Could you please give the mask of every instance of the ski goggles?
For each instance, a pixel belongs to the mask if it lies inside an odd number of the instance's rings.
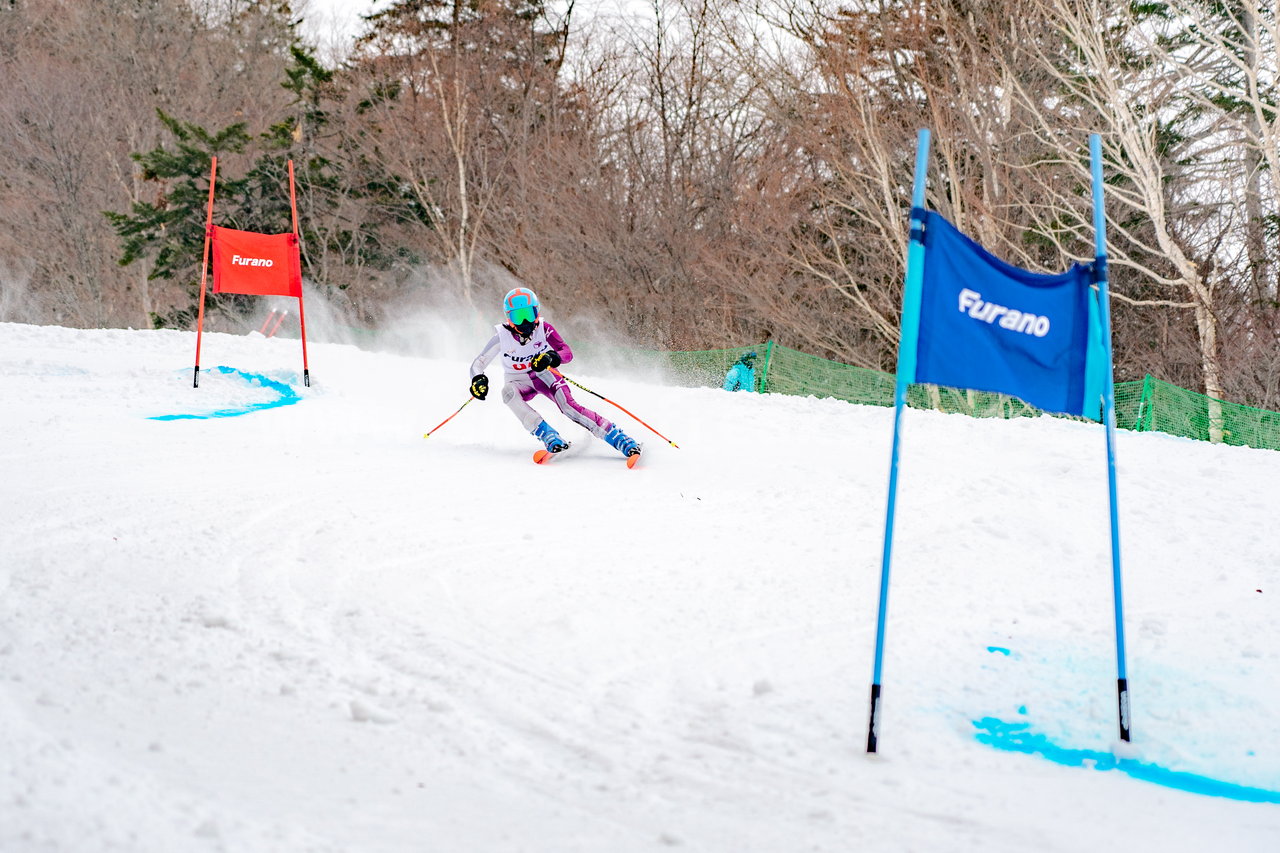
[[[518,326],[525,323],[531,323],[536,321],[538,314],[536,306],[524,306],[522,307],[514,307],[507,311],[508,318],[512,324]]]

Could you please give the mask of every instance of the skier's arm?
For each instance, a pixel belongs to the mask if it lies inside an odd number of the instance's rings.
[[[478,356],[471,364],[470,374],[469,379],[482,374],[491,361],[495,358],[499,351],[499,339],[497,334],[495,333]]]
[[[547,341],[559,357],[561,364],[570,362],[573,358],[573,352],[569,346],[549,322],[544,321]]]

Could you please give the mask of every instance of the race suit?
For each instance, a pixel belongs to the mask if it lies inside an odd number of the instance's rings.
[[[573,352],[550,323],[540,318],[530,336],[522,341],[511,327],[504,324],[495,326],[495,333],[471,365],[471,377],[482,374],[494,357],[500,354],[503,358],[505,382],[502,389],[502,400],[513,412],[528,432],[535,433],[544,417],[528,404],[536,395],[541,394],[551,399],[566,417],[602,439],[614,427],[611,422],[574,400],[567,380],[550,370],[534,372],[529,364],[538,353],[554,350],[564,364],[572,360]]]

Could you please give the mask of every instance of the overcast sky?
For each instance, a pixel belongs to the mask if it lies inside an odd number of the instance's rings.
[[[303,32],[317,39],[324,45],[355,38],[361,28],[360,15],[367,14],[389,4],[387,0],[299,0],[294,6],[304,17]]]
[[[303,32],[316,39],[322,47],[335,47],[353,40],[361,29],[360,16],[390,5],[393,0],[295,0],[294,9],[304,16]],[[590,18],[602,16],[642,15],[651,14],[651,0],[576,0],[574,19],[580,22]],[[564,6],[564,1],[560,0],[555,6]]]

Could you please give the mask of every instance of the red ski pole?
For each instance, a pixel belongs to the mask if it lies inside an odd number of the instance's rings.
[[[679,449],[679,447],[675,442],[663,435],[636,415],[617,403],[586,387],[555,369],[552,369],[552,372],[584,391],[590,393],[622,411],[644,426],[656,435],[666,441],[673,447]]]
[[[450,420],[458,414],[471,402],[476,398],[470,396],[457,410],[434,428],[423,435],[424,439],[428,437],[433,433],[441,428]]]

